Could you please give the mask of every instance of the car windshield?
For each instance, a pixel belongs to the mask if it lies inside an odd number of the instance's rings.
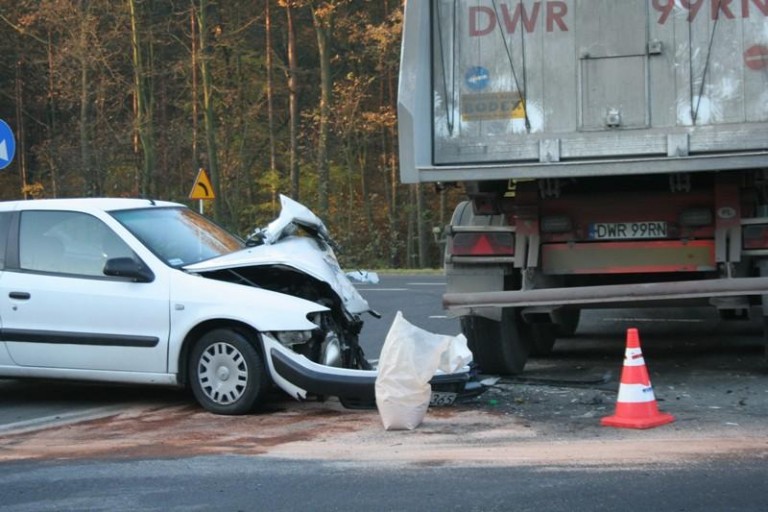
[[[170,207],[115,211],[110,213],[148,248],[170,266],[179,267],[237,251],[245,246],[242,240],[203,216],[186,207]]]

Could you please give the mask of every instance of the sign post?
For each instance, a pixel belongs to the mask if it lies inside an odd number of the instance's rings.
[[[5,169],[12,161],[14,157],[16,144],[15,143],[15,139],[12,131],[8,124],[4,120],[0,119],[0,170]]]
[[[189,195],[189,199],[195,199],[199,200],[199,210],[202,215],[203,212],[203,200],[211,200],[215,199],[215,196],[212,184],[204,168],[200,168],[191,191]]]

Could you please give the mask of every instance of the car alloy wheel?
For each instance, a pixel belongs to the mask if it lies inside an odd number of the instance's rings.
[[[248,382],[248,366],[242,354],[231,344],[223,342],[218,342],[207,347],[201,355],[198,376],[200,387],[210,400],[223,405],[234,403],[243,396]]]
[[[243,414],[249,412],[264,395],[268,386],[268,379],[261,356],[252,343],[242,334],[231,329],[216,329],[202,336],[193,349],[190,361],[190,383],[194,394],[199,403],[209,411],[219,414]]]

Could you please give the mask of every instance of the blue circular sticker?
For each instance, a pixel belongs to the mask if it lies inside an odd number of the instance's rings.
[[[490,79],[490,74],[488,70],[481,66],[475,66],[468,69],[465,74],[465,80],[467,87],[475,91],[479,91],[484,89],[488,86]]]

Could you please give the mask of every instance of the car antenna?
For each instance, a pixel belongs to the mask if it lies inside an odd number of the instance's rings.
[[[151,198],[149,198],[143,197],[142,199],[149,201],[149,203],[153,206],[157,205],[156,204],[155,200]]]

